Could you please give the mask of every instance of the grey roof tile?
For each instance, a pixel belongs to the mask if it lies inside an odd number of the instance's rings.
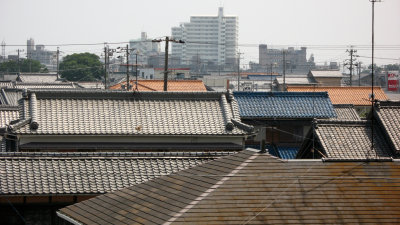
[[[27,195],[60,194],[98,194],[116,190],[138,184],[160,176],[169,174],[201,164],[225,155],[232,154],[231,152],[210,152],[206,153],[198,152],[187,153],[179,152],[110,153],[23,153],[16,152],[12,153],[0,153],[0,154],[0,189],[1,195]]]
[[[157,224],[323,224],[352,223],[391,224],[400,222],[400,181],[399,177],[400,167],[399,162],[332,162],[301,160],[284,161],[266,154],[246,150],[234,155],[226,156],[202,165],[167,176],[87,200],[59,210],[58,214],[83,223],[96,217],[96,224],[106,224],[110,220],[114,224],[134,223]]]
[[[381,159],[393,157],[393,153],[391,148],[387,142],[381,129],[377,123],[374,124],[373,129],[373,135],[374,146],[371,150],[372,122],[370,121],[344,121],[322,120],[316,121],[315,137],[312,136],[313,130],[311,129],[297,155],[297,158],[309,158],[307,152],[310,152],[313,148],[311,144],[314,140],[314,147],[323,158],[334,159]]]
[[[381,101],[376,104],[374,112],[378,122],[382,125],[391,145],[397,153],[395,154],[400,154],[400,101]]]
[[[240,115],[244,119],[254,119],[277,118],[291,119],[302,118],[328,118],[337,117],[327,93],[325,92],[311,92],[307,93],[301,92],[234,92],[234,95],[238,102]]]
[[[343,104],[339,104],[337,105],[333,105],[337,116],[336,118],[330,118],[330,120],[361,120],[361,119],[354,107],[354,105]]]
[[[228,93],[194,92],[170,92],[166,93],[148,92],[137,93],[117,91],[77,90],[28,90],[27,98],[22,100],[20,104],[24,112],[20,119],[29,119],[35,117],[38,124],[38,129],[32,129],[28,125],[14,131],[18,134],[62,134],[91,135],[95,134],[114,135],[227,135],[243,135],[249,132],[243,130],[243,126],[233,126],[232,130],[227,129],[227,125],[232,119],[240,121],[238,112],[231,112],[238,110],[235,106],[236,101],[228,99],[225,105],[223,100]],[[37,107],[31,107],[35,101]],[[33,111],[37,108],[37,114]]]

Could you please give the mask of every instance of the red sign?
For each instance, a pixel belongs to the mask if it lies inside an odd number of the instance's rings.
[[[399,75],[398,75],[394,73],[388,73],[388,91],[396,91],[394,92],[398,91],[399,87]]]

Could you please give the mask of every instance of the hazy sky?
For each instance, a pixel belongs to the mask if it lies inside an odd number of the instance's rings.
[[[7,45],[26,45],[26,40],[31,37],[35,39],[35,44],[49,45],[54,44],[87,43],[124,42],[133,39],[139,38],[142,31],[146,31],[151,39],[171,34],[171,27],[176,26],[181,22],[188,22],[191,15],[216,15],[218,7],[223,6],[226,14],[239,16],[239,48],[244,54],[244,61],[258,61],[258,44],[262,43],[276,46],[280,48],[293,45],[298,47],[302,45],[308,46],[308,55],[314,53],[316,62],[333,61],[343,61],[346,57],[345,49],[350,45],[366,49],[358,51],[360,56],[371,56],[370,46],[371,40],[371,3],[367,0],[246,0],[154,0],[150,1],[122,0],[107,1],[100,0],[0,0],[0,41],[5,41]],[[400,0],[386,0],[375,4],[375,31],[376,57],[397,59],[398,60],[377,59],[377,63],[399,63],[400,53]],[[95,46],[61,46],[64,55],[79,51],[87,51],[97,53],[102,51],[103,45]],[[6,46],[6,54],[16,54],[16,48],[26,49],[26,46]],[[370,63],[370,58],[361,58],[361,62]],[[46,49],[52,50],[57,47],[47,46]]]

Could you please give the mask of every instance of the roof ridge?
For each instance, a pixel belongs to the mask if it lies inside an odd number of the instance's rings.
[[[59,157],[63,157],[61,158],[68,157],[200,157],[198,156],[205,157],[217,157],[231,155],[237,152],[222,152],[218,151],[212,152],[206,151],[204,152],[0,152],[0,159],[6,157],[10,157],[14,158],[19,157],[52,157],[50,158]]]
[[[57,89],[30,89],[26,91],[29,93],[35,93],[37,99],[63,99],[67,98],[90,99],[133,99],[137,98],[146,99],[197,99],[195,100],[204,99],[219,99],[221,94],[226,94],[226,92],[204,92],[199,91],[195,92],[157,92],[153,91],[139,92],[135,92],[120,90],[101,90],[95,89],[91,90],[87,89],[65,89],[61,90]]]
[[[292,96],[296,97],[305,96],[310,97],[315,96],[319,96],[328,97],[328,92],[324,91],[314,92],[287,92],[283,91],[271,92],[239,92],[235,91],[234,94],[234,95],[241,96],[260,96],[271,97]]]

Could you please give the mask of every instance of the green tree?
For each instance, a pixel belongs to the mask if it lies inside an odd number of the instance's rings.
[[[395,70],[393,71],[399,70],[399,64],[389,64],[385,66],[388,71],[392,71]]]
[[[382,71],[382,67],[376,66],[378,65],[374,63],[374,69],[375,73],[381,73]],[[368,69],[372,69],[372,65],[371,63],[368,67]]]
[[[70,81],[93,81],[100,80],[104,76],[104,72],[103,65],[100,61],[99,56],[89,53],[76,53],[71,55],[67,55],[60,64],[59,69],[60,67],[60,73],[63,77]]]
[[[48,72],[48,70],[45,65],[41,64],[39,61],[30,59],[20,59],[20,72],[38,72],[43,73]],[[18,72],[18,62],[13,60],[9,60],[0,64],[0,72],[10,73],[14,73]]]

